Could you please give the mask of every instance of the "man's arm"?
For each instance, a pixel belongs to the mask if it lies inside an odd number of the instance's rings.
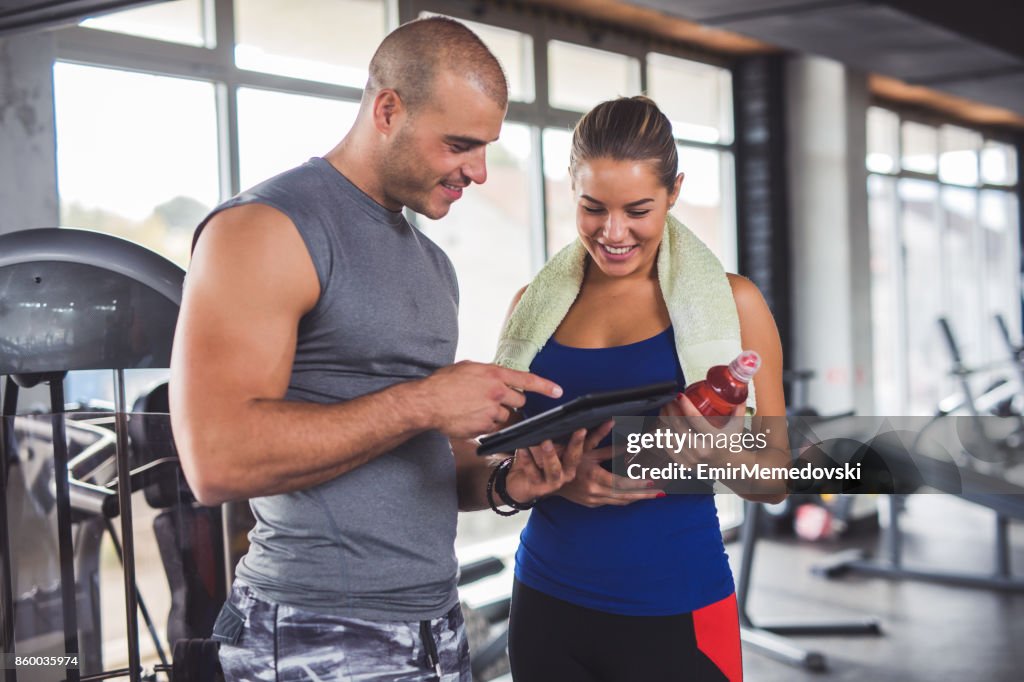
[[[437,429],[453,437],[470,437],[493,429],[493,425],[508,418],[508,408],[523,398],[509,386],[553,394],[557,387],[532,375],[475,363],[463,363],[442,369],[426,379],[408,382],[343,403],[325,405],[284,400],[294,359],[299,319],[318,301],[319,282],[307,249],[291,221],[283,213],[264,205],[249,205],[225,210],[210,221],[198,243],[188,274],[172,355],[170,391],[172,424],[184,472],[197,498],[204,504],[293,491],[325,482],[364,463],[424,430]]]
[[[516,460],[506,476],[506,491],[516,501],[526,503],[557,492],[573,479],[584,453],[593,450],[611,430],[613,423],[609,421],[588,433],[584,428],[574,432],[567,443],[563,446],[554,444],[549,440],[533,447],[516,450]],[[457,475],[457,488],[460,511],[473,511],[489,508],[489,503],[486,497],[486,484],[493,468],[509,456],[504,454],[483,457],[476,455],[477,441],[453,438],[452,446],[456,461]],[[495,492],[494,499],[500,506],[501,502]]]
[[[495,455],[484,457],[476,455],[477,441],[470,439],[452,439],[451,443],[456,462],[458,505],[460,511],[472,511],[485,509],[489,506],[485,496],[486,482],[493,468],[499,464],[508,455]]]
[[[557,491],[574,478],[583,453],[592,450],[610,431],[613,423],[609,421],[589,433],[582,429],[573,434],[566,446],[555,446],[550,440],[530,448],[517,451],[516,460],[506,476],[506,491],[514,500],[525,503]],[[459,509],[464,512],[486,509],[490,506],[486,498],[486,483],[494,467],[508,456],[503,454],[486,457],[475,455],[478,444],[475,440],[453,438],[451,442],[456,464]],[[525,291],[525,286],[516,293],[506,315],[506,323]],[[525,396],[520,395],[507,405],[518,408],[526,404]],[[490,429],[496,430],[518,420],[519,414]]]

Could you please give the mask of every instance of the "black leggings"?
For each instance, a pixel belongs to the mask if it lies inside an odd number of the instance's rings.
[[[625,616],[589,609],[555,598],[526,586],[518,581],[514,583],[509,631],[509,651],[514,682],[739,682],[742,678],[739,643],[739,633],[734,596],[695,612],[668,616]]]

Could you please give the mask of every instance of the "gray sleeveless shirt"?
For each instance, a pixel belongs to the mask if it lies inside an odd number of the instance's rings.
[[[316,157],[225,202],[211,213],[252,202],[272,206],[289,216],[305,242],[319,279],[321,295],[314,308],[299,322],[296,354],[286,399],[322,403],[341,402],[428,374],[453,362],[457,338],[458,287],[451,263],[442,250],[406,221],[401,213],[387,210],[357,188],[326,160]],[[435,431],[422,434],[365,464],[330,481],[302,491],[251,499],[250,504],[258,523],[250,534],[251,548],[238,564],[236,576],[271,601],[299,608],[370,620],[420,620],[442,616],[457,602],[454,544],[457,515],[454,459],[447,438]]]

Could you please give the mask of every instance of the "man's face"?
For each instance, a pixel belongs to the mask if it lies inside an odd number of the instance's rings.
[[[382,166],[383,189],[388,199],[433,219],[441,218],[447,214],[451,205],[462,196],[463,189],[473,182],[482,184],[486,179],[485,147],[498,138],[505,110],[469,80],[457,74],[442,72],[435,80],[432,97],[407,117],[390,141]]]

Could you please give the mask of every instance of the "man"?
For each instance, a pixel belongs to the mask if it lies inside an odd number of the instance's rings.
[[[451,263],[440,249],[403,219],[403,205],[434,219],[443,217],[469,184],[486,181],[485,145],[497,139],[507,104],[507,85],[499,62],[473,33],[457,22],[434,17],[405,24],[385,39],[374,56],[356,124],[331,152],[247,191],[217,208],[198,230],[172,355],[171,416],[184,471],[199,501],[211,505],[248,497],[257,521],[249,552],[238,565],[236,583],[214,629],[227,679],[470,680],[468,653],[456,589],[455,528],[458,509],[484,509],[486,484],[495,461],[477,457],[461,441],[453,458],[451,442],[492,431],[524,403],[523,390],[559,396],[560,388],[534,375],[476,363],[452,364],[457,337],[457,287]],[[505,482],[508,497],[524,501],[552,492],[572,477],[584,443],[579,432],[561,454],[548,447],[517,458]]]

